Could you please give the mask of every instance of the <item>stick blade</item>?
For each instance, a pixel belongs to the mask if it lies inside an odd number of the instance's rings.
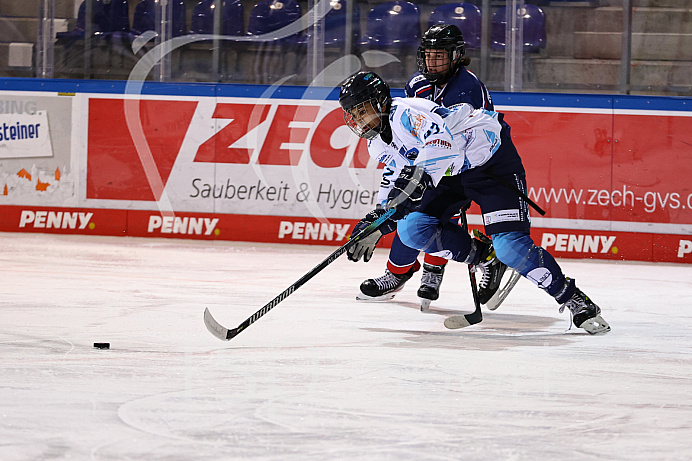
[[[466,316],[462,315],[457,315],[446,318],[444,322],[444,326],[449,329],[458,329],[467,327],[472,324],[466,319]]]
[[[228,341],[229,339],[229,330],[217,322],[213,317],[210,312],[208,308],[205,308],[204,317],[204,321],[205,325],[209,332],[219,339],[221,340]]]
[[[470,314],[451,316],[445,319],[444,324],[446,328],[451,329],[458,329],[467,327],[481,322],[483,319],[480,311],[476,311]]]
[[[446,318],[444,322],[444,326],[449,329],[455,329],[464,328],[470,326],[470,324],[463,315],[457,315]]]

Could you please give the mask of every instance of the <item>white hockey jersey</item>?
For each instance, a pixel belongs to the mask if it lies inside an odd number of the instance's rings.
[[[406,165],[417,165],[423,167],[432,178],[436,186],[444,175],[455,175],[484,164],[490,159],[500,146],[500,134],[501,126],[498,120],[498,113],[481,109],[475,109],[469,104],[463,103],[447,109],[428,100],[420,98],[394,98],[389,118],[393,137],[391,144],[387,144],[378,136],[368,142],[368,150],[371,157],[386,165],[378,196],[378,203],[384,203],[392,187],[402,168]]]

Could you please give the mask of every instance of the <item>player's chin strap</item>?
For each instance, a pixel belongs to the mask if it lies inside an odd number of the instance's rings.
[[[547,213],[524,193],[524,192],[514,185],[510,183],[503,178],[495,174],[489,168],[481,171],[482,173],[494,180],[500,183],[512,191],[524,200],[542,216],[543,216]]]

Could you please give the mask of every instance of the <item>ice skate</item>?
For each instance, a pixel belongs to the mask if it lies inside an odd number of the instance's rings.
[[[478,295],[480,304],[486,305],[499,289],[503,274],[505,273],[507,266],[497,259],[490,239],[482,234],[474,233],[479,237],[477,241],[479,248],[481,252],[479,262],[475,264],[473,269],[481,271],[481,277],[478,283]],[[494,307],[499,307],[499,304]]]
[[[571,298],[559,308],[559,312],[562,313],[566,306],[570,310],[572,317],[572,321],[574,325],[587,331],[589,334],[596,335],[608,333],[611,329],[608,323],[600,316],[601,309],[587,296],[578,288],[575,287],[575,291]]]
[[[496,310],[504,301],[521,277],[519,273],[513,270],[508,268],[503,279],[504,282],[494,295],[489,299],[485,305],[486,308],[490,310]]]
[[[421,284],[417,294],[421,301],[421,311],[427,310],[431,302],[439,298],[439,288],[443,277],[445,266],[432,265],[424,262],[423,267],[423,271],[421,279]]]
[[[368,279],[363,282],[360,287],[360,292],[356,297],[357,300],[366,301],[384,301],[393,299],[397,292],[401,291],[406,283],[412,276],[415,271],[413,266],[409,271],[403,274],[394,274],[387,269],[384,275],[380,277],[372,279]]]

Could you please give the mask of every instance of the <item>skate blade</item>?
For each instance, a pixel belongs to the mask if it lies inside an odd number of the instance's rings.
[[[518,282],[521,277],[519,273],[515,271],[510,269],[511,273],[504,286],[500,287],[496,293],[491,297],[485,305],[486,308],[490,310],[496,310],[504,301],[514,287]]]
[[[458,329],[467,327],[471,325],[465,317],[464,315],[457,315],[446,318],[444,322],[444,326],[449,329]]]
[[[390,300],[394,298],[397,292],[392,292],[381,296],[373,297],[367,295],[361,292],[356,296],[356,300],[366,302],[379,302],[386,301]]]
[[[424,298],[419,298],[421,302],[421,305],[420,310],[423,312],[428,310],[432,300]]]
[[[583,322],[580,327],[592,335],[602,335],[607,333],[611,331],[609,324],[599,315],[596,316]]]

